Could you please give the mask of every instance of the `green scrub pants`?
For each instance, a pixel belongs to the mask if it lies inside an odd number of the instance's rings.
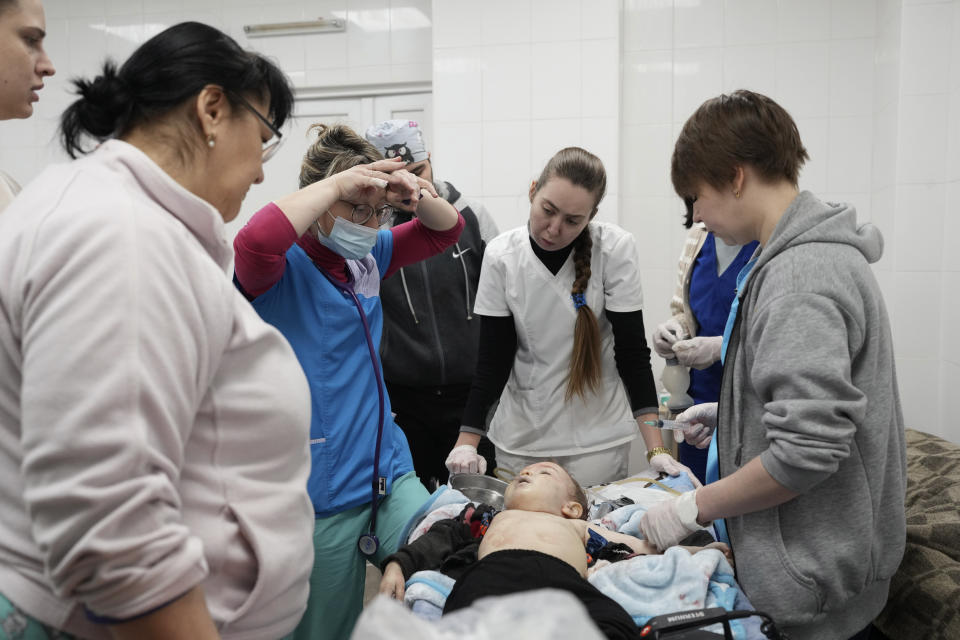
[[[73,636],[57,630],[31,617],[19,609],[1,593],[0,595],[0,640],[73,640]]]
[[[293,640],[347,640],[362,610],[367,557],[361,554],[357,547],[358,537],[368,532],[371,510],[369,505],[362,505],[315,521],[314,542],[315,555],[310,581],[310,593],[306,612],[292,636]],[[430,494],[412,470],[394,481],[391,494],[382,500],[378,508],[376,533],[380,543],[379,551],[369,560],[379,568],[381,561],[395,551],[404,542],[399,539],[410,518],[429,498]]]

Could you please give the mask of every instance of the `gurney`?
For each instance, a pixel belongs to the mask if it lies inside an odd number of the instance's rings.
[[[613,563],[598,564],[590,570],[587,579],[601,591],[622,605],[640,628],[669,614],[706,610],[727,611],[749,611],[753,608],[735,581],[733,570],[720,550],[708,549],[695,554],[679,547],[669,549],[662,555],[637,556]],[[653,479],[647,472],[614,483],[586,489],[591,505],[589,520],[600,526],[639,537],[639,521],[646,509],[657,502],[693,488],[687,477]],[[453,579],[436,571],[421,571],[412,575],[405,586],[404,603],[415,615],[427,620],[439,620],[446,598],[454,584]],[[447,487],[440,487],[411,519],[402,539],[411,542],[428,530],[438,520],[455,517],[470,502],[464,494]],[[761,630],[762,618],[729,616],[735,618],[726,622],[733,638],[748,640],[768,638]],[[723,626],[716,624],[709,628],[719,634],[705,637],[723,637]]]

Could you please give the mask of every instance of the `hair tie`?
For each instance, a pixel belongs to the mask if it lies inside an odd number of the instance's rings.
[[[582,307],[586,306],[586,302],[583,293],[575,293],[571,294],[571,298],[574,304],[576,310],[578,310]]]

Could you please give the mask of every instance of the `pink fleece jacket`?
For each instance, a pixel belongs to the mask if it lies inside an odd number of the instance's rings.
[[[47,168],[0,217],[0,414],[0,592],[33,617],[79,637],[108,638],[107,627],[88,621],[84,609],[103,617],[124,619],[148,612],[202,583],[210,612],[224,639],[279,638],[292,631],[305,608],[312,557],[313,511],[307,494],[309,395],[306,379],[289,345],[277,331],[262,321],[226,275],[233,254],[217,210],[181,187],[137,148],[112,140],[83,160]]]

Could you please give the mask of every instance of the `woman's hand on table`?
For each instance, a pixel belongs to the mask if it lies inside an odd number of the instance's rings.
[[[686,474],[695,488],[700,488],[702,484],[688,467],[680,463],[669,453],[658,453],[650,458],[649,463],[652,468],[659,473],[664,473],[674,477]]]
[[[702,528],[698,521],[699,511],[696,500],[696,490],[684,493],[677,497],[661,501],[653,505],[645,512],[640,521],[639,528],[645,539],[662,551],[674,545],[692,533]]]

